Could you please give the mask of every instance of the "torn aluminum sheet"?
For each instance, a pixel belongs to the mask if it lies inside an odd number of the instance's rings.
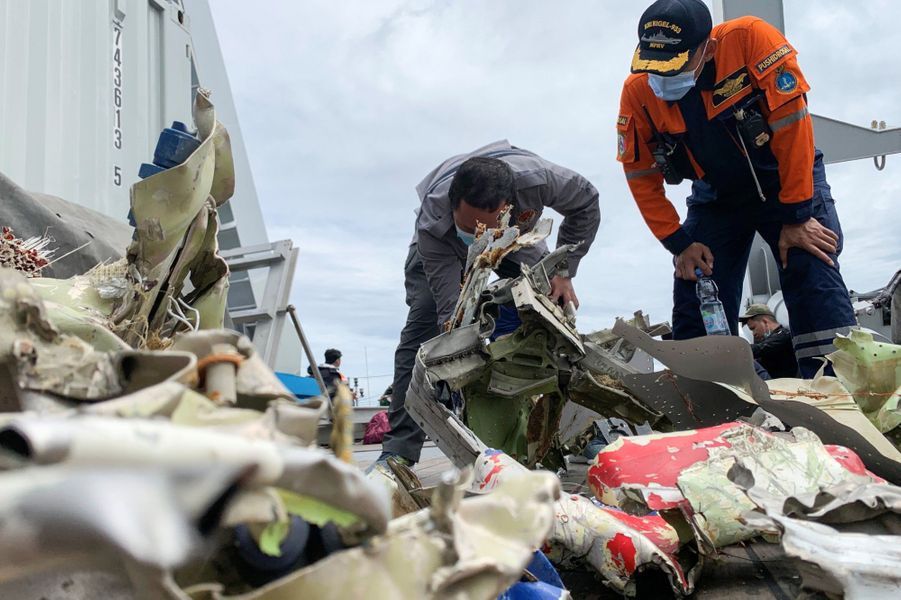
[[[20,273],[7,269],[0,269],[0,363],[6,363],[15,373],[15,379],[19,388],[52,392],[62,395],[85,399],[107,398],[122,393],[123,387],[116,365],[116,354],[108,352],[99,352],[79,338],[61,333],[50,320],[46,308],[35,290]]]
[[[749,527],[781,534],[780,542],[787,555],[795,558],[805,588],[823,593],[832,598],[843,597],[847,600],[880,600],[896,597],[901,586],[901,536],[854,533],[844,533],[826,525],[794,519],[768,510],[766,517],[756,512],[747,514],[744,519]]]
[[[819,493],[821,489],[840,484],[866,485],[878,481],[855,465],[847,449],[835,447],[826,448],[811,431],[796,426],[790,434],[772,434],[744,423],[728,423],[721,426],[694,431],[620,438],[599,453],[588,473],[588,485],[600,500],[633,511],[680,509],[692,525],[702,550],[711,553],[717,549],[755,536],[760,533],[743,525],[739,516],[755,507],[741,487],[730,481],[728,474],[736,467],[751,470],[762,487],[783,497],[799,494]],[[833,452],[842,457],[841,461],[832,457]]]
[[[700,562],[686,573],[676,556],[682,544],[675,528],[656,513],[641,517],[629,515],[618,509],[599,504],[583,496],[564,493],[555,504],[554,524],[545,547],[550,559],[555,563],[567,566],[590,565],[603,579],[606,585],[619,592],[631,596],[635,595],[635,575],[646,568],[658,568],[666,574],[675,593],[680,596],[690,594],[701,569]],[[471,491],[475,493],[488,493],[508,479],[528,470],[511,457],[497,450],[486,450],[475,462]]]
[[[727,423],[720,426],[698,430],[625,437],[621,437],[601,450],[588,470],[587,483],[595,497],[606,504],[638,514],[649,511],[681,509],[685,503],[684,497],[677,487],[677,477],[687,468],[710,459],[713,447],[727,446],[728,442],[721,437],[723,433],[743,427],[737,423]]]
[[[228,501],[247,473],[245,468],[169,469],[152,466],[145,469],[74,469],[63,467],[29,468],[5,472],[0,475],[0,584],[32,573],[58,569],[65,564],[102,564],[106,567],[124,560],[145,568],[168,569],[184,562],[196,551],[203,538],[210,535]]]
[[[711,448],[711,458],[684,471],[679,476],[677,485],[691,507],[690,521],[693,525],[702,549],[711,550],[753,537],[760,533],[740,523],[740,515],[755,507],[741,486],[731,484],[728,476],[730,469],[737,468],[749,471],[758,485],[771,494],[781,497],[802,496],[808,494],[818,495],[822,489],[841,484],[858,486],[873,483],[872,478],[850,472],[838,461],[832,458],[815,434],[798,426],[788,434],[775,435],[745,425],[739,429],[725,432],[720,436],[729,444],[727,448]]]
[[[859,455],[870,471],[896,484],[901,483],[901,463],[895,449],[884,453],[869,440],[873,429],[871,425],[861,429],[807,403],[801,398],[772,399],[765,383],[756,376],[747,349],[735,345],[747,343],[733,336],[709,336],[691,340],[659,342],[622,322],[618,322],[613,330],[672,369],[672,373],[623,376],[624,387],[648,406],[664,413],[671,421],[675,415],[712,419],[705,422],[707,426],[740,416],[750,416],[758,405],[789,426],[804,426],[817,434],[824,443],[847,447]],[[669,381],[668,394],[657,396],[656,382]],[[717,360],[708,360],[709,356],[716,356]]]
[[[216,208],[230,197],[234,189],[234,174],[227,131],[215,118],[215,113],[207,91],[202,89],[196,94],[194,112],[202,142],[183,164],[138,181],[131,187],[131,207],[136,223],[136,235],[126,254],[130,267],[125,273],[132,289],[118,303],[111,317],[120,335],[133,346],[144,346],[153,336],[166,337],[182,325],[192,328],[220,328],[223,324],[228,267],[218,253]],[[182,299],[182,292],[187,279],[194,289]]]
[[[35,465],[58,464],[73,467],[194,467],[227,466],[235,468],[256,467],[248,481],[249,485],[272,486],[307,495],[357,515],[375,532],[384,531],[389,517],[387,499],[379,488],[367,481],[361,471],[318,449],[294,447],[243,438],[206,429],[184,427],[165,422],[82,416],[70,418],[24,416],[11,419],[0,431],[0,448]]]
[[[871,333],[854,329],[848,336],[838,335],[835,340],[837,351],[828,355],[828,359],[832,364],[838,379],[851,394],[864,413],[877,429],[892,440],[896,448],[901,449],[901,371],[901,345],[889,344],[875,341]]]
[[[767,513],[831,523],[852,523],[867,520],[889,512],[901,515],[901,488],[865,475],[858,477],[842,476],[839,482],[830,483],[830,477],[818,477],[813,485],[795,485],[787,484],[784,477],[779,477],[779,481],[774,481],[777,475],[784,475],[768,468],[759,457],[746,457],[737,462],[727,473],[728,479],[738,486],[756,506],[762,508]]]
[[[249,593],[230,596],[217,584],[196,585],[185,590],[195,600],[278,600],[290,598],[344,599],[369,597],[406,599],[441,598],[493,599],[519,579],[533,552],[545,539],[553,521],[553,502],[559,494],[559,481],[552,474],[544,472],[524,472],[515,477],[510,477],[490,494],[459,500],[469,481],[444,478],[439,486],[432,507],[391,521],[385,534],[372,539],[364,546],[339,552]]]
[[[264,412],[246,408],[219,405],[201,394],[176,381],[167,381],[115,399],[82,406],[72,411],[86,415],[141,419],[162,417],[174,424],[195,427],[208,427],[247,438],[305,445],[313,445],[317,439],[319,421],[324,411],[325,403],[322,399],[312,399],[303,405],[285,401],[271,401]]]

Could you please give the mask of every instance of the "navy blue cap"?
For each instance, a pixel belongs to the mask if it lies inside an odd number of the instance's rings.
[[[683,70],[701,44],[710,34],[712,27],[712,19],[709,11],[705,4],[699,0],[658,0],[643,13],[638,26],[639,43],[634,54],[631,66],[631,73],[649,72],[663,76],[675,75]]]

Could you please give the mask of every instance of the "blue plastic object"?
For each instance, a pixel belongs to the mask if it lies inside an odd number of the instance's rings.
[[[561,588],[565,587],[556,569],[544,553],[539,550],[533,553],[533,558],[526,568],[527,571],[536,577],[539,581],[553,585]]]
[[[497,318],[495,322],[495,326],[494,330],[490,336],[490,341],[494,341],[501,336],[512,333],[521,326],[522,322],[515,307],[500,304]]]
[[[200,146],[201,141],[191,134],[183,122],[174,121],[171,127],[162,130],[158,139],[153,158],[153,163],[142,163],[139,170],[139,177],[143,179],[183,163]]]
[[[149,177],[167,169],[150,163],[142,163],[139,169],[139,177],[142,179]]]
[[[165,128],[161,133],[155,150],[153,163],[164,168],[172,168],[184,162],[199,146],[201,142],[189,132],[184,123],[174,121],[171,128]]]
[[[284,385],[299,399],[303,399],[317,396],[321,393],[318,384],[314,378],[310,377],[304,377],[282,372],[276,372],[275,374]]]
[[[498,597],[498,600],[560,600],[566,597],[566,590],[543,582],[517,582],[507,589],[503,594]]]
[[[514,584],[498,597],[498,600],[556,600],[565,597],[565,587],[556,569],[541,550],[533,552],[532,560],[525,569],[539,581],[535,582],[529,582],[521,581]]]

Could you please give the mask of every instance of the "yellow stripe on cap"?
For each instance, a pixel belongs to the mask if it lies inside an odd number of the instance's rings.
[[[636,49],[632,60],[631,69],[634,71],[650,71],[667,72],[681,70],[687,63],[689,59],[689,51],[687,50],[676,55],[672,58],[667,60],[645,60],[640,58],[639,49]]]

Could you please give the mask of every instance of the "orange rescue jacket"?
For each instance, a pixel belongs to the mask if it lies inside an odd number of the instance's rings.
[[[777,160],[780,187],[779,200],[783,205],[799,205],[809,201],[813,194],[813,167],[815,150],[811,117],[808,112],[805,94],[810,88],[797,65],[796,51],[778,30],[761,19],[748,16],[727,21],[713,28],[710,36],[718,41],[713,60],[716,74],[716,83],[711,90],[699,90],[709,120],[714,119],[756,91],[762,92],[766,100],[759,103],[771,131],[770,150]],[[663,240],[679,231],[681,226],[677,212],[664,193],[664,177],[655,164],[651,150],[656,144],[648,114],[659,132],[677,137],[687,131],[678,103],[659,100],[648,86],[647,74],[631,74],[626,80],[622,91],[620,112],[617,121],[617,159],[622,163],[629,187],[646,223],[657,238]],[[686,147],[695,178],[703,178],[704,172]]]

